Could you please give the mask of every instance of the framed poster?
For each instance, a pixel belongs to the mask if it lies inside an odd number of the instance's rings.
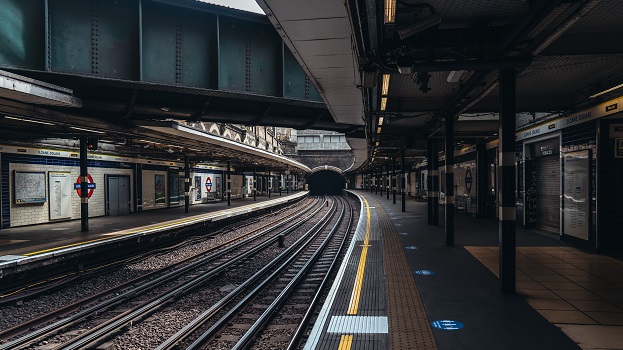
[[[155,203],[156,205],[161,204],[166,204],[166,194],[165,175],[161,174],[155,174]]]
[[[195,176],[195,182],[194,186],[196,190],[196,194],[195,199],[196,201],[200,201],[202,197],[202,177],[200,176]]]
[[[72,215],[72,206],[71,193],[74,188],[74,185],[72,181],[70,172],[55,172],[51,171],[48,172],[49,194],[50,203],[49,204],[49,214],[50,220],[70,219]]]
[[[563,195],[563,234],[576,237],[581,239],[588,240],[589,236],[590,192],[589,184],[590,164],[590,150],[580,150],[582,151],[569,152],[564,154]]]
[[[15,204],[29,204],[46,203],[46,185],[45,172],[34,172],[14,171],[14,192]]]
[[[623,158],[623,138],[616,138],[615,141],[615,158]]]

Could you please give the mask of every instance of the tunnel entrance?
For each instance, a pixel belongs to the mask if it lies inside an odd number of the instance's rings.
[[[321,170],[311,174],[308,178],[308,183],[310,195],[324,195],[326,194],[331,195],[342,194],[345,187],[345,180],[342,174],[332,170]]]

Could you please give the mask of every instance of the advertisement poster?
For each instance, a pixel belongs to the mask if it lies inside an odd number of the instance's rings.
[[[202,197],[202,193],[201,195],[202,189],[202,181],[201,176],[195,176],[195,181],[194,187],[196,191],[196,195],[195,199],[196,201],[200,201]]]
[[[589,235],[589,183],[590,155],[589,150],[581,150],[583,151],[570,152],[564,154],[563,201],[563,232],[564,234],[587,240]]]
[[[155,177],[155,203],[156,205],[161,204],[166,204],[166,194],[165,175],[160,174],[156,174]]]

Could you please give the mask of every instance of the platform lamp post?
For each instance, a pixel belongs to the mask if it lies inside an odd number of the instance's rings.
[[[283,173],[280,169],[279,176],[279,196],[282,196],[283,180]]]
[[[88,214],[88,183],[87,174],[88,176],[87,161],[88,141],[87,137],[80,137],[80,182],[81,214],[81,231],[85,232],[89,231]]]
[[[375,190],[376,194],[378,194],[379,180],[379,178],[378,169],[375,169]]]
[[[286,170],[285,175],[286,173],[285,187],[286,185],[286,194],[289,195],[289,191],[290,187],[289,188],[290,182],[290,170]]]
[[[404,212],[406,211],[406,196],[405,185],[406,181],[405,174],[406,167],[405,160],[405,148],[401,149],[401,211]]]
[[[229,159],[227,162],[227,184],[226,182],[227,189],[226,187],[227,195],[227,205],[230,206],[231,206],[231,163]]]
[[[253,177],[253,200],[256,201],[257,186],[256,175],[256,164],[254,164]]]

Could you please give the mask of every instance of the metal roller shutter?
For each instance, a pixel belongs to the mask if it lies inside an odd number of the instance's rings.
[[[560,217],[560,160],[558,155],[546,156],[537,158],[537,228],[557,233],[559,233]]]

